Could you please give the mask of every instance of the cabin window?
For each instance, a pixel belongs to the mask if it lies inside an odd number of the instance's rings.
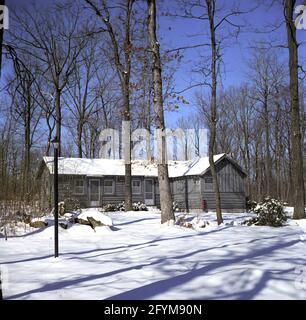
[[[132,193],[135,194],[141,194],[141,180],[133,180],[132,183]]]
[[[75,194],[82,195],[84,194],[84,180],[80,179],[76,180],[75,180],[74,184],[74,188]]]
[[[115,184],[114,185],[114,180],[110,180],[110,179],[108,180],[104,180],[104,194],[114,194]]]
[[[178,193],[184,193],[185,191],[185,180],[176,180],[175,183],[175,192]]]
[[[201,189],[200,184],[201,183],[199,178],[188,178],[188,187],[187,185],[188,189],[188,193],[199,192],[200,192]]]
[[[207,191],[213,191],[213,181],[212,177],[207,177],[209,178],[205,178],[204,181],[204,190]]]
[[[125,182],[125,177],[123,176],[119,176],[118,178],[117,176],[117,181],[121,183],[124,182]]]
[[[158,196],[160,193],[158,181],[155,180],[154,184],[155,186],[155,192]]]

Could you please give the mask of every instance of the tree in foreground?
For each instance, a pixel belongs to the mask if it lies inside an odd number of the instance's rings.
[[[293,195],[294,203],[294,210],[293,219],[301,219],[305,217],[305,194],[303,172],[303,163],[302,140],[300,117],[299,87],[298,72],[299,65],[298,64],[298,45],[296,35],[296,28],[293,17],[293,13],[296,1],[294,0],[284,0],[283,5],[286,25],[289,56],[290,84],[291,126],[291,143],[292,165],[292,185],[294,196]]]
[[[159,46],[156,34],[156,0],[147,0],[148,8],[148,32],[150,49],[152,53],[153,63],[152,69],[153,77],[153,87],[154,95],[153,102],[156,121],[156,125],[158,132],[157,136],[158,156],[158,179],[160,192],[161,214],[161,224],[176,220],[175,219],[172,206],[172,198],[168,170],[168,165],[166,161],[166,148],[165,127],[163,103],[162,84],[162,70]]]
[[[134,0],[126,0],[122,4],[114,5],[113,1],[108,2],[105,0],[100,1],[101,6],[98,6],[97,2],[93,0],[85,0],[85,1],[101,20],[103,28],[101,29],[109,35],[111,46],[111,60],[114,64],[119,78],[122,93],[123,105],[122,117],[126,124],[130,123],[131,118],[130,111],[130,85],[132,62],[131,24],[133,11]],[[125,156],[125,210],[128,211],[132,210],[132,189],[131,185],[132,181],[131,164],[131,148],[127,148],[124,152]],[[119,38],[120,31],[116,25],[117,21],[112,22],[110,9],[115,9],[121,8],[124,13],[117,18],[124,26],[123,37]],[[130,138],[130,127],[125,129],[128,135],[126,144],[131,143]],[[123,52],[121,55],[121,46],[123,48]]]

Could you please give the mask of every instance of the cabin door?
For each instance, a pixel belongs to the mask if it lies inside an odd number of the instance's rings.
[[[152,179],[145,179],[145,204],[148,205],[153,205],[155,204],[154,199],[154,180]]]
[[[89,202],[91,207],[99,207],[100,205],[100,180],[98,179],[90,179],[89,182]]]

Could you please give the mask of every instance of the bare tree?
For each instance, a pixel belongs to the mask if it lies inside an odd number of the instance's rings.
[[[270,195],[272,190],[271,186],[272,180],[272,170],[271,147],[271,134],[270,129],[271,125],[270,122],[272,111],[272,107],[270,101],[272,97],[273,90],[272,83],[272,70],[277,64],[275,55],[269,53],[266,49],[262,48],[256,48],[253,53],[253,55],[249,66],[251,78],[255,85],[255,90],[253,98],[255,102],[261,102],[257,109],[263,121],[264,134],[265,142],[265,168],[266,194]]]
[[[131,43],[131,22],[134,0],[126,0],[122,3],[118,3],[115,7],[123,10],[124,14],[120,15],[120,19],[123,23],[124,27],[122,43],[119,42],[120,40],[116,31],[114,23],[111,19],[111,15],[109,6],[105,0],[101,0],[101,8],[97,4],[95,0],[85,0],[94,11],[102,23],[103,29],[109,36],[111,44],[111,50],[112,52],[111,59],[115,65],[120,82],[124,107],[122,112],[124,121],[130,122],[131,118],[130,111],[130,88],[132,44]],[[132,210],[131,164],[131,148],[129,148],[129,152],[125,154],[127,157],[125,165],[125,210],[127,211]],[[121,46],[123,49],[123,54],[120,50]]]
[[[208,120],[210,132],[209,143],[209,160],[214,187],[217,219],[218,223],[221,224],[223,220],[222,219],[221,204],[219,188],[218,177],[214,163],[213,156],[216,151],[218,112],[218,104],[217,100],[218,88],[218,82],[220,74],[220,68],[222,61],[222,51],[227,41],[231,40],[238,35],[242,27],[241,21],[237,22],[237,17],[244,13],[251,11],[251,9],[247,11],[240,10],[238,6],[215,0],[196,1],[184,0],[180,0],[178,12],[167,14],[170,16],[182,19],[189,20],[198,21],[200,25],[206,24],[205,40],[197,44],[192,44],[178,48],[180,50],[185,50],[189,49],[202,48],[202,52],[205,52],[205,48],[209,50],[209,54],[200,57],[204,58],[201,63],[193,68],[193,71],[203,76],[203,80],[192,83],[181,92],[197,87],[202,88],[206,86],[209,88],[209,96],[207,108],[204,112],[204,120]],[[209,41],[206,40],[208,37]]]
[[[218,136],[222,136],[221,130],[228,140],[228,148],[232,154],[234,154],[236,159],[241,159],[247,173],[246,194],[251,197],[251,179],[252,175],[251,160],[252,157],[251,150],[253,140],[255,109],[255,101],[251,98],[252,94],[252,88],[246,83],[238,87],[231,87],[223,93],[223,101],[220,108],[223,109],[220,113],[220,119],[218,124],[223,121],[229,123],[226,130],[224,124],[223,128],[218,127],[219,132]]]
[[[157,141],[159,157],[158,168],[158,177],[160,193],[161,215],[161,223],[165,223],[175,219],[172,204],[172,197],[168,172],[168,165],[166,161],[166,146],[165,129],[162,86],[162,70],[159,47],[159,43],[156,34],[156,4],[155,0],[147,0],[148,8],[148,31],[150,47],[152,53],[153,63],[152,67],[153,77],[153,83],[154,97],[153,101],[156,120],[156,126],[160,133],[157,137],[159,141]]]
[[[182,129],[185,134],[184,144],[184,160],[189,160],[194,157],[198,157],[204,154],[206,151],[201,144],[204,141],[200,141],[200,130],[203,129],[203,123],[201,118],[198,113],[194,112],[194,113],[188,116],[182,116],[178,119],[176,123],[178,128]],[[189,129],[194,130],[192,134],[188,133]]]
[[[139,19],[137,37],[134,41],[135,50],[132,74],[133,89],[132,92],[133,105],[137,106],[132,109],[133,124],[135,128],[146,128],[150,133],[153,120],[153,105],[152,92],[153,88],[151,67],[150,62],[150,50],[148,50],[149,45],[148,41],[147,26],[147,16],[144,7],[143,10],[138,10],[138,15],[137,19]]]
[[[19,51],[29,54],[39,61],[43,67],[41,72],[45,76],[45,80],[53,84],[55,95],[56,127],[56,135],[60,142],[61,140],[62,114],[61,98],[63,90],[67,85],[74,69],[81,51],[87,42],[87,38],[83,35],[80,30],[83,25],[79,23],[80,21],[81,8],[69,2],[66,6],[49,8],[44,10],[34,6],[30,9],[24,9],[22,14],[14,12],[13,19],[18,26],[15,31],[10,33],[12,41],[12,45],[18,47]],[[71,17],[67,22],[66,16]],[[61,150],[59,146],[59,155],[61,154]]]
[[[218,178],[214,162],[214,155],[216,139],[217,108],[217,77],[218,49],[218,45],[216,41],[216,30],[217,26],[215,23],[215,0],[206,0],[206,6],[207,14],[209,22],[210,35],[211,49],[211,90],[210,113],[210,127],[209,150],[209,160],[211,173],[212,175],[215,194],[216,209],[217,219],[218,224],[221,224],[223,221],[221,210],[221,203]]]
[[[11,188],[12,185],[11,180],[12,158],[12,154],[14,143],[14,131],[13,129],[16,123],[12,117],[8,116],[4,110],[1,110],[0,129],[0,177],[1,181],[0,192],[0,199],[3,200],[8,199],[12,197]]]
[[[96,89],[96,98],[91,111],[84,125],[84,144],[86,157],[93,158],[98,156],[101,145],[101,141],[99,141],[101,130],[108,128],[115,128],[119,129],[121,125],[121,115],[120,115],[122,99],[120,92],[118,94],[118,84],[115,72],[108,66],[103,66],[103,69],[97,70],[95,72],[95,76],[98,83]]]
[[[298,70],[299,66],[298,61],[298,44],[296,36],[296,29],[293,17],[293,14],[296,2],[295,0],[283,0],[283,9],[286,25],[287,35],[287,39],[289,54],[290,85],[291,111],[291,131],[292,175],[294,199],[294,213],[293,217],[296,219],[301,219],[305,217],[305,191],[303,171],[303,154],[302,149],[300,113],[299,90]]]
[[[4,27],[0,28],[0,77],[1,79],[2,63],[2,50],[3,38],[4,28],[2,28]],[[5,0],[1,0],[0,3],[0,5],[5,5]]]
[[[90,116],[94,111],[95,104],[97,97],[97,86],[95,74],[96,73],[95,66],[95,60],[97,60],[96,41],[90,41],[86,49],[81,54],[82,60],[82,64],[76,66],[72,74],[70,82],[67,88],[67,93],[64,97],[64,101],[72,116],[68,118],[69,124],[67,122],[65,126],[71,128],[77,147],[79,159],[83,157],[83,136],[84,126]]]
[[[35,79],[33,75],[37,69],[37,66],[29,56],[20,56],[12,55],[14,74],[14,78],[9,82],[8,90],[12,100],[11,111],[12,116],[15,117],[16,123],[21,122],[23,131],[24,146],[23,171],[22,183],[23,189],[23,194],[28,202],[29,200],[29,195],[31,183],[30,167],[31,163],[31,149],[33,145],[35,136],[42,114],[41,110],[36,101],[37,97],[37,93],[35,90]]]
[[[43,114],[43,118],[45,119],[47,128],[48,128],[47,135],[47,143],[45,148],[44,155],[49,156],[51,145],[52,138],[54,130],[56,125],[55,108],[54,98],[55,94],[52,94],[50,91],[52,88],[42,81],[36,81],[36,89],[39,95],[38,100],[38,102],[42,110]]]

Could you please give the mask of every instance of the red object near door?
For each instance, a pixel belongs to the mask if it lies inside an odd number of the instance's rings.
[[[206,202],[203,198],[201,201],[201,209],[204,210],[206,209]]]

